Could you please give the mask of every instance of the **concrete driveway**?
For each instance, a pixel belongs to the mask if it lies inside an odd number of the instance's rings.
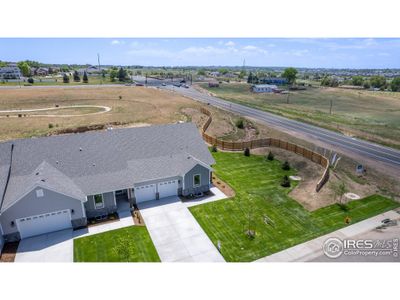
[[[60,231],[33,237],[21,240],[19,244],[15,259],[15,262],[73,262],[73,233],[72,229],[68,229]]]
[[[168,198],[142,203],[138,205],[142,216],[158,253],[162,262],[224,262],[223,258],[216,248],[189,211],[186,205],[177,197],[170,197]]]

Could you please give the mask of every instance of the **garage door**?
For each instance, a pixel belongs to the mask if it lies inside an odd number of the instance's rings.
[[[155,200],[156,198],[156,188],[155,184],[149,184],[151,185],[146,185],[135,187],[135,192],[134,190],[136,201],[136,203],[139,203],[147,201]]]
[[[70,210],[61,210],[63,211],[58,211],[19,219],[16,220],[17,227],[21,235],[21,239],[29,237],[70,228],[72,227],[71,223],[71,219]]]
[[[176,196],[177,194],[178,184],[178,180],[171,180],[173,181],[168,181],[159,183],[158,186],[159,198],[162,198],[172,196]]]

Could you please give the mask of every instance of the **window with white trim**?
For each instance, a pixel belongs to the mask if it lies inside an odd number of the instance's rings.
[[[98,194],[93,196],[94,200],[94,204],[96,209],[99,209],[104,207],[104,203],[103,196],[102,194]]]
[[[193,177],[193,183],[195,187],[198,186],[202,185],[201,184],[201,175],[199,174],[195,174]]]

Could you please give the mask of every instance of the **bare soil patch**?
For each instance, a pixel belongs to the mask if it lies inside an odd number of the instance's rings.
[[[14,242],[10,243],[6,243],[3,248],[2,253],[0,256],[0,262],[14,262],[16,254],[18,248],[19,242]]]
[[[227,183],[223,181],[214,174],[212,176],[212,183],[226,195],[229,197],[231,197],[235,196],[235,192]]]

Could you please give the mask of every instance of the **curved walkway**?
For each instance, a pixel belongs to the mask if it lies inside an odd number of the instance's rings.
[[[72,117],[83,116],[101,114],[111,111],[111,107],[106,106],[94,105],[72,105],[70,106],[64,106],[52,107],[33,109],[26,109],[4,110],[0,110],[0,113],[19,113],[36,112],[54,110],[81,108],[98,108],[103,110],[101,111],[92,113],[78,114],[63,114],[57,115],[51,114],[53,115],[46,114],[40,115],[42,114],[29,115],[29,117]]]

